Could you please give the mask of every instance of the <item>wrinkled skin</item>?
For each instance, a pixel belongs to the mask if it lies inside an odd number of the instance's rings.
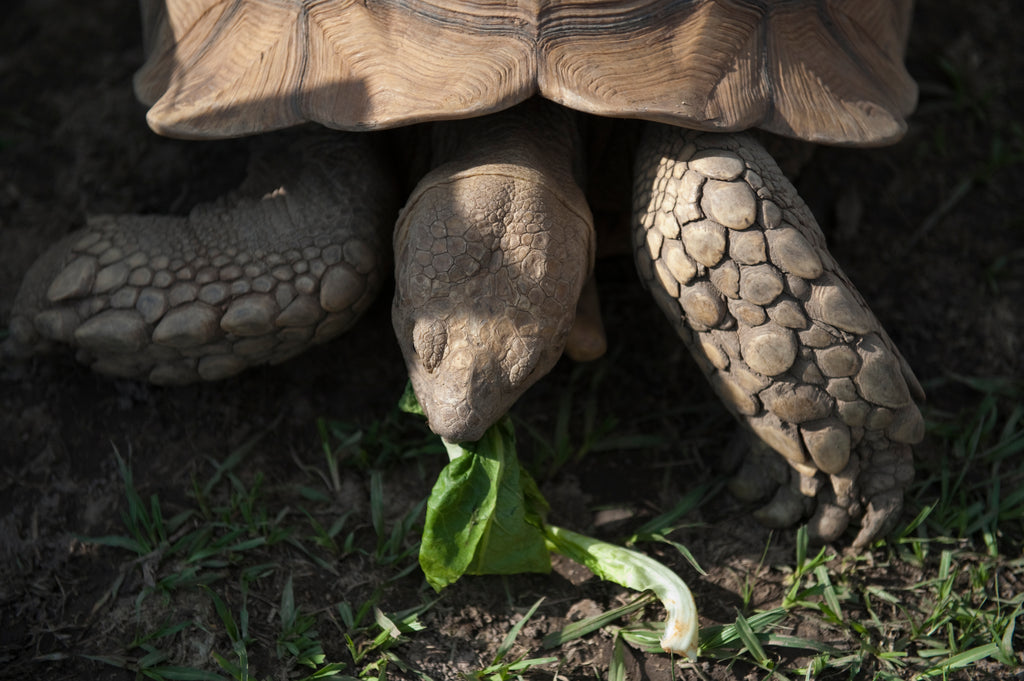
[[[577,302],[593,263],[594,237],[590,211],[570,165],[577,139],[573,116],[565,109],[540,104],[503,119],[499,126],[488,120],[437,127],[435,147],[453,147],[436,155],[446,159],[420,182],[402,212],[395,230],[396,288],[392,317],[412,382],[432,429],[452,442],[477,440],[533,383],[549,371],[561,355],[574,321]],[[529,132],[541,122],[541,134]]]

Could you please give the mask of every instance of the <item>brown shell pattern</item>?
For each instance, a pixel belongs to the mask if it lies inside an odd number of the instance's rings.
[[[412,1],[408,0],[142,0],[149,58],[135,78],[138,97],[152,106],[147,119],[156,132],[178,137],[211,138],[243,136],[313,121],[338,129],[359,130],[393,127],[431,120],[466,118],[504,109],[537,94],[577,110],[606,116],[640,118],[703,130],[732,131],[755,127],[817,142],[870,145],[895,141],[905,130],[904,118],[916,103],[916,87],[902,64],[912,0],[636,0],[632,2],[545,0]]]

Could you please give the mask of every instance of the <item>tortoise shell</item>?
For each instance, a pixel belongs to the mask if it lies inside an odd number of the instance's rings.
[[[820,143],[874,145],[896,141],[906,129],[905,119],[916,103],[916,87],[902,64],[912,0],[635,0],[631,2],[540,0],[376,0],[143,0],[148,60],[135,77],[136,94],[151,107],[147,121],[157,133],[186,138],[223,138],[254,134],[312,121],[343,130],[381,129],[434,120],[467,118],[492,113],[538,95],[574,109],[603,116],[647,119],[710,132],[756,128]]]

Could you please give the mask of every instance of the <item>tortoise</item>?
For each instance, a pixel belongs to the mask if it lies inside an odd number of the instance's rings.
[[[633,249],[639,274],[725,404],[754,436],[785,459],[793,471],[762,515],[772,523],[798,520],[804,497],[818,497],[810,529],[821,542],[838,538],[852,518],[863,517],[854,545],[863,546],[894,523],[913,472],[911,445],[922,439],[921,388],[906,362],[825,246],[823,234],[795,190],[748,129],[831,145],[884,145],[900,139],[916,100],[916,86],[902,65],[912,0],[754,2],[750,0],[638,0],[631,2],[405,1],[142,0],[147,59],[133,81],[152,130],[186,139],[234,138],[303,125],[316,128],[305,141],[258,158],[237,193],[194,209],[188,216],[100,216],[49,250],[28,272],[14,307],[6,353],[22,355],[65,343],[98,372],[170,384],[227,377],[255,363],[280,362],[351,327],[381,284],[390,258],[384,234],[393,226],[395,289],[392,318],[414,388],[434,431],[451,441],[474,441],[567,351],[585,359],[603,351],[590,278],[595,256],[593,217],[584,195],[587,120],[632,118],[646,126],[634,159]],[[403,127],[402,145],[424,148],[430,164],[393,223],[398,173],[388,167],[374,130]]]

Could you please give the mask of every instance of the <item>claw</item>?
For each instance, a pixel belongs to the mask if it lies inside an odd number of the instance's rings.
[[[802,495],[787,485],[779,487],[770,502],[753,513],[756,520],[767,527],[778,528],[789,527],[795,524],[805,515],[812,500]]]
[[[849,512],[836,503],[835,492],[826,486],[819,494],[817,498],[817,507],[814,514],[808,522],[808,535],[811,542],[815,544],[824,544],[834,541],[840,537],[846,529],[850,520]]]
[[[862,519],[861,528],[852,545],[857,550],[865,547],[877,538],[883,536],[893,528],[899,520],[903,505],[903,495],[902,490],[894,489],[876,495],[870,499]]]
[[[736,437],[730,445],[730,450],[744,450],[739,456],[740,462],[738,467],[728,480],[728,490],[741,501],[751,503],[770,499],[780,486],[785,486],[790,479],[791,469],[782,457],[755,438],[740,435]]]

